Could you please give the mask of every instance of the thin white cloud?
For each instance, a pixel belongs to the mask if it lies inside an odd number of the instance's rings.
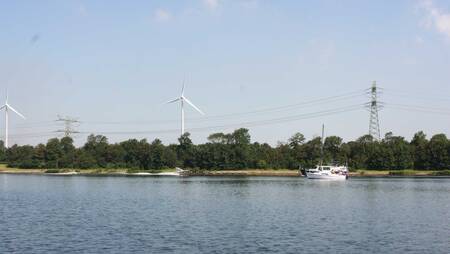
[[[219,0],[203,0],[204,5],[209,9],[212,10],[216,10],[219,6]]]
[[[166,22],[170,20],[171,20],[172,16],[168,11],[159,8],[159,9],[156,10],[154,14],[154,19],[158,22]]]
[[[435,29],[437,31],[442,34],[449,40],[450,40],[450,12],[447,11],[447,12],[435,6],[434,2],[431,0],[422,0],[421,2],[421,6],[426,13],[427,17],[424,24],[426,27]]]

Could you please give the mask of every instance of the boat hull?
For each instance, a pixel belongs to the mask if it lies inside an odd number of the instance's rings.
[[[308,179],[315,179],[332,180],[345,180],[347,179],[347,175],[335,174],[331,174],[313,173],[308,173],[307,171],[306,175]]]

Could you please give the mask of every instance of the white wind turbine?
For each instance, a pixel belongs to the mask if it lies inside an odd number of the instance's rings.
[[[18,115],[22,118],[25,119],[25,117],[20,113],[8,104],[8,92],[6,92],[6,101],[4,105],[0,107],[0,110],[4,109],[5,111],[5,148],[6,148],[10,147],[8,145],[8,111],[10,110],[17,114]]]
[[[201,114],[204,115],[204,113],[189,100],[184,96],[185,84],[184,79],[183,81],[182,89],[181,94],[181,96],[175,99],[168,101],[166,104],[174,103],[178,101],[180,101],[181,107],[181,134],[182,136],[185,132],[184,113],[184,106],[185,102],[191,106],[197,111]]]

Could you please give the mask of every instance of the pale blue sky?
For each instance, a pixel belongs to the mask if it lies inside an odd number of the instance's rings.
[[[242,123],[269,120],[250,127],[253,141],[273,143],[287,140],[295,131],[303,132],[308,139],[320,133],[321,124],[325,123],[328,135],[338,135],[349,141],[368,132],[369,113],[365,109],[320,117],[314,113],[363,103],[370,100],[362,95],[330,102],[263,113],[214,118],[218,115],[233,114],[293,104],[366,89],[374,79],[384,88],[381,100],[387,104],[380,114],[382,134],[388,131],[410,138],[418,129],[430,134],[450,132],[450,1],[330,1],[193,0],[185,1],[0,1],[0,97],[8,86],[11,105],[28,117],[26,122],[15,116],[11,117],[11,141],[20,144],[45,142],[59,126],[52,122],[58,114],[78,117],[82,122],[77,129],[83,132],[105,133],[112,142],[133,138],[161,139],[166,143],[175,142],[179,131],[157,132],[179,129],[179,105],[161,105],[179,94],[183,77],[187,77],[186,96],[206,113],[206,118],[186,121],[186,129],[227,125],[222,128],[211,128],[192,132],[194,143],[204,142],[210,132],[231,131]],[[280,122],[271,119],[309,114],[312,118]],[[188,109],[186,118],[202,118],[195,111]],[[77,144],[84,142],[87,134],[78,134]],[[1,138],[4,134],[4,119],[0,117]],[[417,110],[400,110],[411,106],[418,106]]]

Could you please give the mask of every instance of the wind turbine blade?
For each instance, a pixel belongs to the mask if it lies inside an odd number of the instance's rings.
[[[189,100],[185,97],[183,97],[184,101],[185,101],[196,110],[201,114],[204,115],[206,115],[197,107]]]
[[[24,116],[12,107],[10,105],[6,104],[5,106],[9,108],[7,109],[10,109],[18,115],[24,119],[26,119],[25,116]]]
[[[180,100],[182,98],[178,98],[171,100],[165,103],[166,104],[168,104],[176,102]]]
[[[181,96],[185,95],[184,94],[185,86],[185,76],[183,79],[182,87]]]
[[[2,106],[1,105],[0,110],[1,110],[5,108],[6,107],[8,106],[6,104]]]

